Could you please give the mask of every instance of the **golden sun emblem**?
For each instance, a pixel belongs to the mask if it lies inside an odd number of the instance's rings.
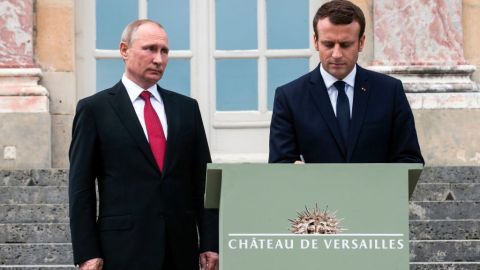
[[[295,234],[336,234],[345,230],[345,229],[340,226],[340,220],[335,217],[336,211],[332,213],[327,210],[319,210],[317,203],[314,208],[309,210],[305,205],[305,210],[301,212],[297,212],[297,218],[293,220],[289,219],[291,223],[290,231]]]

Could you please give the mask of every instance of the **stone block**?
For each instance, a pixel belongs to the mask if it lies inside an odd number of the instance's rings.
[[[71,244],[0,244],[0,261],[0,265],[24,265],[50,265],[61,264],[65,265],[69,264],[73,264],[73,254]]]
[[[45,169],[43,170],[32,170],[32,173],[33,185],[44,186],[67,186],[68,184],[68,170],[62,169]]]
[[[51,164],[51,116],[47,113],[0,113],[0,149],[2,154],[0,157],[0,169],[17,169],[46,168],[50,168]],[[3,153],[5,147],[13,147],[17,150],[15,159],[5,159]]]
[[[412,222],[412,220],[444,220],[467,219],[480,219],[480,202],[472,202],[446,201],[444,202],[410,202],[409,206],[410,212],[409,218]]]
[[[68,205],[62,204],[48,204],[26,205],[18,205],[0,204],[0,223],[65,223],[69,222],[68,213]]]
[[[46,170],[0,170],[0,186],[67,186],[68,182],[68,174],[67,170],[57,169],[50,169]]]
[[[68,153],[71,140],[71,133],[73,121],[73,115],[52,115],[52,168],[68,168],[69,164]]]
[[[480,201],[480,183],[456,183],[452,184],[446,183],[421,183],[417,185],[411,199],[413,201],[444,201],[448,200],[465,201]]]
[[[445,166],[443,167],[425,167],[423,170],[418,183],[480,183],[480,166]]]
[[[480,240],[480,220],[463,220],[439,221],[432,220],[428,221],[410,221],[409,225],[410,231],[410,239],[413,240]]]
[[[425,159],[427,166],[480,166],[480,141],[476,132],[476,127],[480,127],[480,109],[437,109],[435,110],[414,110],[416,126],[422,153]]]
[[[42,187],[36,186],[20,187],[16,186],[14,187],[0,187],[0,204],[59,204],[68,203],[67,192],[68,194],[68,187]]]
[[[74,15],[73,17],[74,4],[74,0],[36,0],[36,28],[37,32],[36,39],[36,56],[37,62],[41,65],[42,69],[61,71],[73,71],[74,67],[74,61],[75,57],[74,50]]]
[[[0,224],[0,243],[71,243],[70,232],[70,228],[68,223],[50,224],[42,224],[29,223],[25,224]]]
[[[27,186],[32,180],[31,170],[0,170],[0,186]]]
[[[48,265],[42,266],[34,265],[14,266],[7,266],[9,265],[2,266],[2,269],[11,270],[34,270],[32,269],[39,270],[74,270],[78,269],[77,267],[73,266],[73,263],[72,266],[64,265]]]
[[[480,241],[449,241],[410,241],[410,262],[480,262]]]
[[[480,263],[411,263],[410,266],[410,270],[479,270],[480,268]]]
[[[480,65],[480,49],[478,45],[480,42],[480,35],[478,35],[478,29],[476,26],[480,24],[480,0],[463,0],[463,17],[462,15],[464,37],[463,41],[464,47],[463,45],[465,57],[468,62],[477,66],[478,68]],[[473,75],[473,79],[478,83],[480,83],[480,71],[477,67],[477,71]]]
[[[53,72],[47,71],[42,73],[40,82],[38,82],[48,90],[50,99],[50,113],[54,115],[60,114],[63,115],[67,114],[72,116],[75,112],[76,100],[75,75],[73,72]]]

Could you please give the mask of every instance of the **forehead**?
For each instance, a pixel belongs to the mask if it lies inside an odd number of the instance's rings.
[[[155,24],[151,23],[146,23],[139,26],[133,37],[133,42],[135,43],[136,41],[143,42],[159,42],[168,44],[168,38],[167,34],[164,29]]]
[[[319,20],[316,27],[319,39],[324,40],[326,39],[331,40],[331,39],[346,40],[358,39],[360,31],[360,24],[356,21],[351,22],[353,23],[347,24],[333,24],[328,17],[323,19]]]

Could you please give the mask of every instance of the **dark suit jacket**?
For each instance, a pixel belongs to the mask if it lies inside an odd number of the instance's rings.
[[[301,154],[307,163],[381,163],[392,162],[423,163],[414,123],[413,115],[405,94],[401,81],[382,74],[366,70],[357,65],[357,71],[355,81],[352,115],[348,140],[345,145],[332,107],[325,84],[319,70],[319,66],[309,73],[287,84],[280,87],[276,90],[273,112],[270,130],[270,141],[269,162],[273,163],[282,162],[290,163],[300,159]]]
[[[104,258],[104,269],[161,269],[167,248],[172,258],[181,269],[189,270],[198,269],[198,259],[199,251],[218,251],[218,212],[211,212],[204,209],[203,199],[205,186],[206,164],[211,161],[206,138],[198,105],[195,100],[156,86],[164,102],[168,126],[168,132],[164,171],[160,172],[149,146],[148,142],[123,84],[120,82],[111,88],[79,101],[73,125],[73,135],[69,153],[70,159],[69,191],[71,232],[75,264],[97,257]],[[95,178],[98,182],[99,205],[98,220],[96,216]],[[197,225],[200,236],[200,243],[198,243]]]

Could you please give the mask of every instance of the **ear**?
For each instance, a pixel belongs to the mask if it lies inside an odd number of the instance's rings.
[[[316,50],[317,51],[319,51],[318,44],[317,36],[314,34],[313,35],[313,43]]]
[[[121,55],[124,61],[125,60],[128,58],[128,45],[123,41],[122,41],[119,46],[119,50]]]
[[[365,44],[365,39],[366,41],[365,33],[359,40],[359,51],[360,53],[363,49]]]

